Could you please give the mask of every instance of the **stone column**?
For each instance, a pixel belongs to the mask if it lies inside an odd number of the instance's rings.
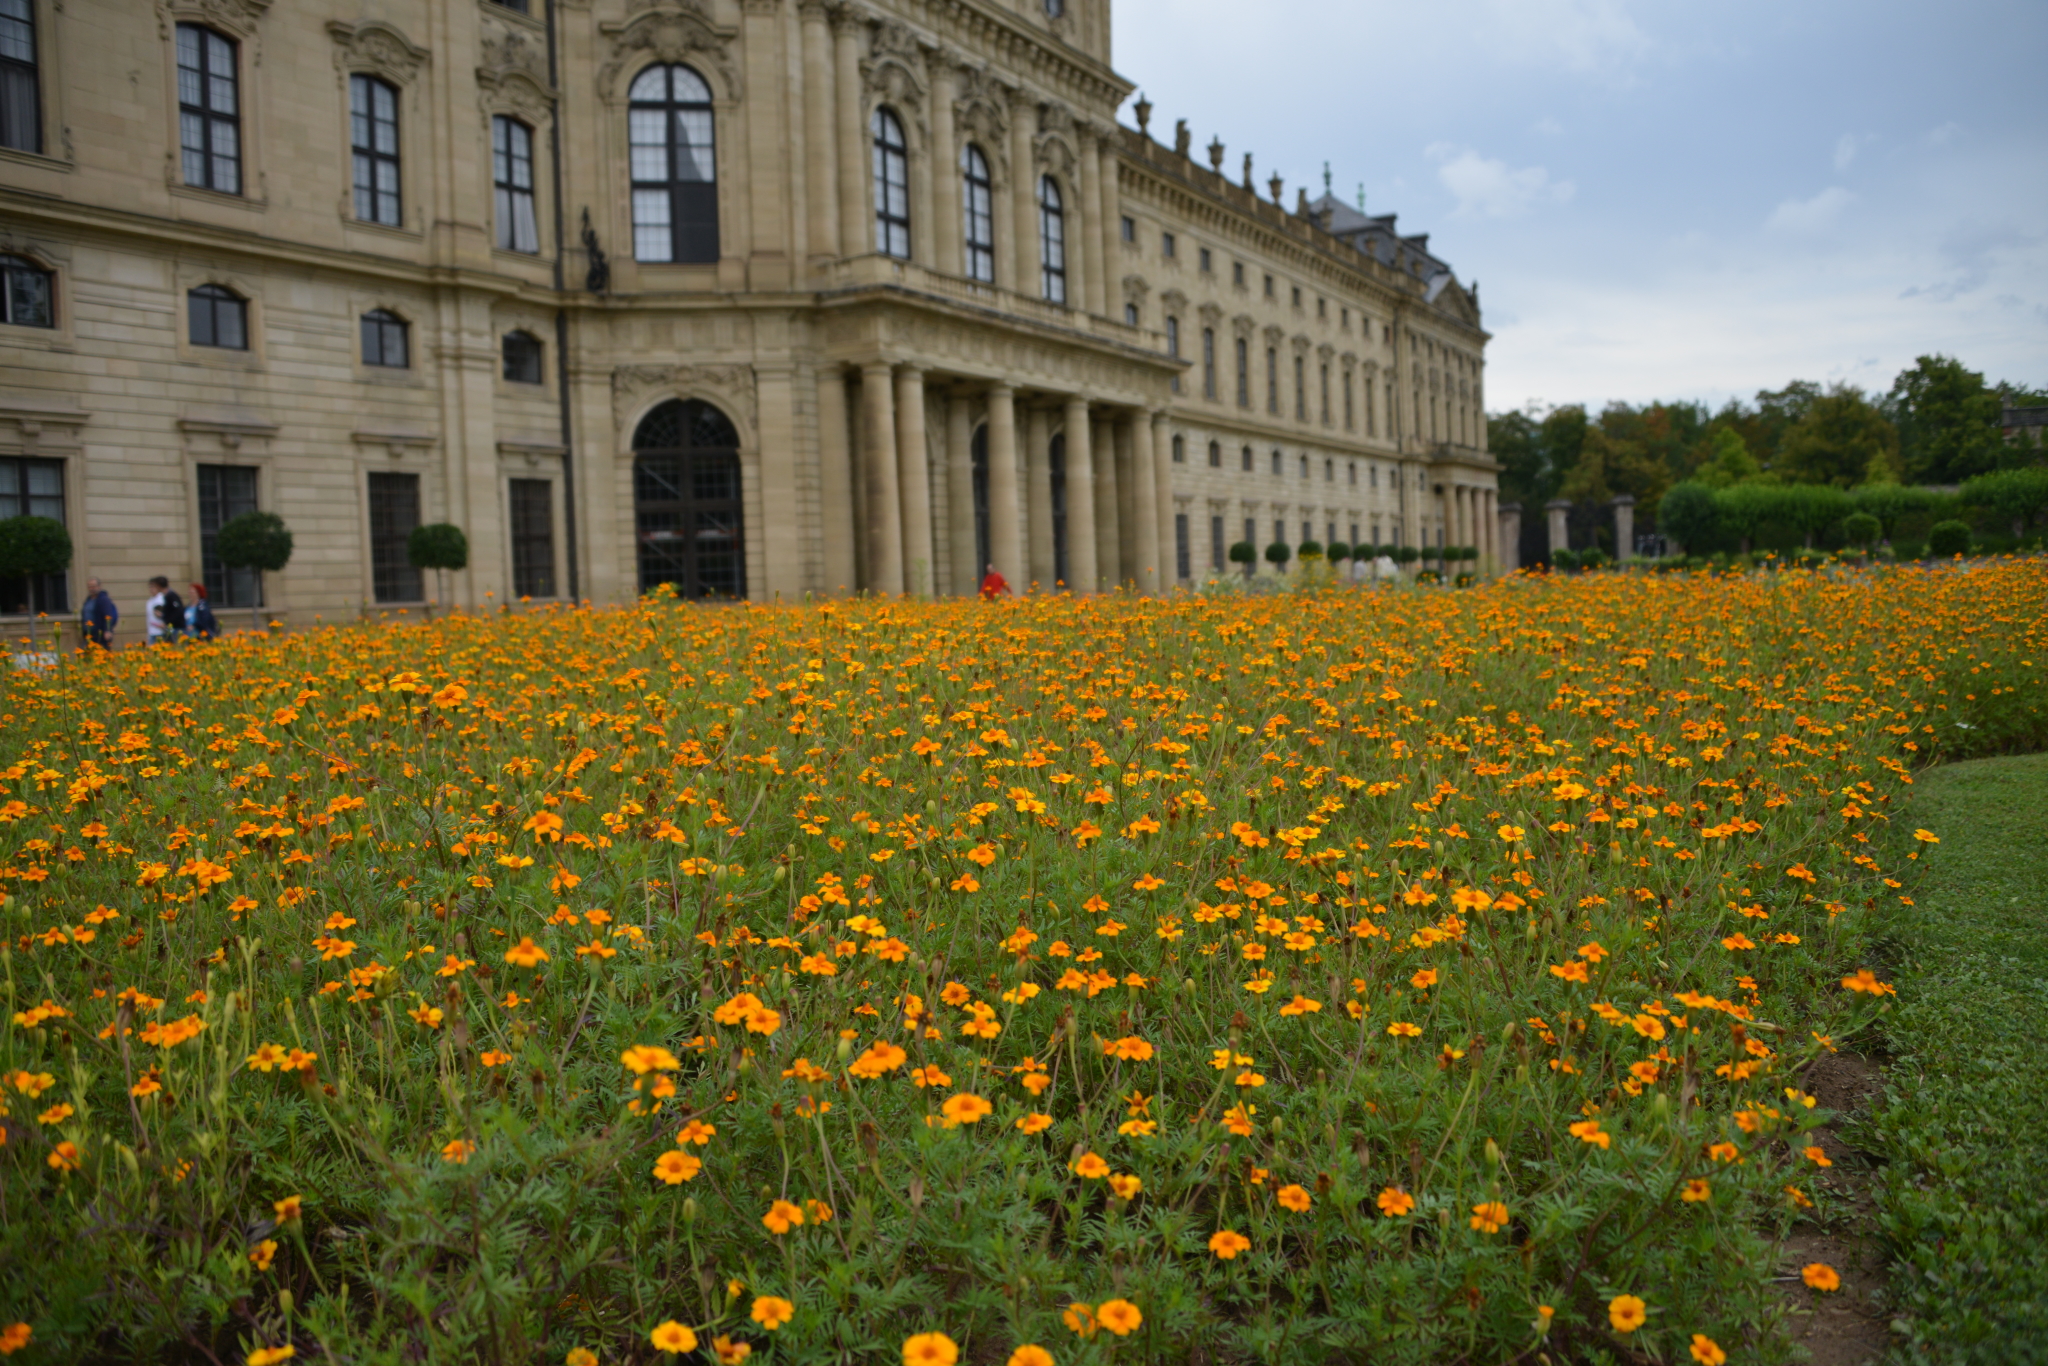
[[[1552,500],[1545,505],[1548,521],[1548,547],[1551,554],[1569,549],[1568,513],[1571,506],[1569,500],[1561,499]]]
[[[1013,287],[1019,294],[1031,298],[1042,297],[1038,232],[1037,200],[1038,178],[1032,140],[1038,124],[1038,102],[1023,91],[1012,102],[1010,130],[1011,137],[1009,176],[1010,217],[1013,227]],[[1034,446],[1031,459],[1043,459],[1044,446]],[[1050,576],[1043,581],[1050,588]],[[999,257],[998,270],[1004,269]]]
[[[1115,467],[1118,559],[1118,582],[1138,584],[1150,563],[1141,554],[1142,532],[1137,514],[1138,506],[1136,443],[1128,420],[1120,419],[1110,425],[1109,436],[1115,451]],[[1142,476],[1149,484],[1151,473],[1148,461]]]
[[[1089,405],[1087,399],[1076,396],[1065,401],[1065,438],[1068,548],[1072,590],[1081,593],[1094,593],[1101,586],[1096,536],[1095,478],[1090,435]]]
[[[1160,591],[1178,582],[1174,532],[1175,504],[1172,493],[1171,446],[1168,415],[1162,411],[1150,415],[1150,447],[1153,470],[1153,492],[1156,521],[1154,535],[1158,549],[1157,568]],[[1191,526],[1191,543],[1194,530]]]
[[[748,596],[768,600],[798,600],[804,587],[802,534],[797,487],[796,448],[798,406],[794,399],[797,376],[793,367],[786,365],[762,365],[756,370],[759,407],[759,448],[757,464],[764,521],[758,541],[761,568],[758,578],[749,572],[749,583],[759,585]]]
[[[898,480],[903,538],[903,592],[921,596],[932,595],[936,590],[923,372],[918,366],[904,365],[896,371],[896,423]]]
[[[945,461],[948,477],[947,519],[949,552],[951,561],[950,588],[955,595],[972,596],[985,569],[978,561],[974,511],[971,413],[967,396],[956,392],[947,399]]]
[[[1614,498],[1613,505],[1615,532],[1615,557],[1618,562],[1624,562],[1632,558],[1634,530],[1634,497],[1624,492]]]
[[[963,188],[954,123],[954,106],[957,78],[955,68],[942,54],[930,58],[932,94],[930,103],[932,215],[926,232],[934,247],[929,257],[940,272],[957,276],[963,273],[964,222],[961,198]]]
[[[867,510],[866,561],[862,586],[873,593],[897,595],[904,591],[903,534],[899,488],[896,419],[891,367],[887,361],[875,361],[862,366],[863,456]]]
[[[1014,403],[1014,392],[1009,385],[996,384],[988,390],[987,426],[988,478],[991,556],[998,570],[1020,596],[1028,587],[1022,544]]]
[[[1050,592],[1054,585],[1056,563],[1052,513],[1049,455],[1050,433],[1049,411],[1042,406],[1034,404],[1027,409],[1025,462],[1027,474],[1029,572],[1032,580]]]
[[[834,89],[830,34],[825,6],[818,0],[805,0],[801,7],[805,160],[810,189],[809,206],[808,249],[814,257],[834,257],[840,252],[839,155],[832,132]]]
[[[1094,509],[1096,528],[1096,561],[1101,586],[1108,589],[1124,582],[1123,550],[1127,547],[1122,533],[1119,458],[1128,454],[1117,449],[1115,425],[1106,416],[1090,420],[1090,450],[1095,454]]]
[[[1067,277],[1068,305],[1078,313],[1101,313],[1098,286],[1101,270],[1100,236],[1096,222],[1098,168],[1095,160],[1093,135],[1077,127],[1075,135],[1080,149],[1066,193],[1064,230]]]
[[[1399,506],[1403,532],[1402,544],[1419,548],[1422,544],[1422,510],[1423,492],[1420,468],[1408,462],[1401,462],[1396,466],[1401,495]]]
[[[860,38],[864,22],[848,10],[834,12],[835,75],[838,133],[838,174],[840,255],[850,257],[870,251],[872,214],[867,201],[867,157],[870,141],[860,69]]]
[[[1519,568],[1519,559],[1521,504],[1516,502],[1499,505],[1498,520],[1498,535],[1500,544],[1499,565],[1502,572],[1513,572]]]
[[[801,134],[792,127],[785,83],[791,74],[781,10],[742,6],[742,32],[748,97],[746,126],[752,166],[770,172],[749,175],[749,239],[746,244],[749,288],[760,291],[791,290],[795,276],[791,256],[804,250],[808,227],[799,228],[790,218],[799,206],[791,202],[793,144]]]
[[[858,585],[857,542],[846,376],[836,367],[826,367],[817,374],[821,508],[822,512],[824,590],[829,593],[852,593]]]
[[[1094,182],[1096,189],[1095,211],[1098,234],[1101,246],[1096,312],[1121,320],[1121,219],[1117,164],[1112,131],[1097,139]]]
[[[1126,419],[1120,445],[1128,447],[1131,476],[1134,536],[1137,572],[1135,578],[1141,592],[1159,594],[1163,584],[1170,582],[1171,540],[1162,545],[1156,470],[1153,461],[1154,432],[1150,414],[1138,413]]]

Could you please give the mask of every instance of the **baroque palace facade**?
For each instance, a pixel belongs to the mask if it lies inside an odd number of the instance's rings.
[[[1112,69],[1107,0],[0,0],[0,513],[59,516],[75,540],[71,574],[0,585],[0,613],[75,611],[87,575],[105,580],[135,627],[148,575],[205,582],[214,601],[302,621],[417,606],[436,586],[407,561],[406,535],[424,521],[462,526],[472,551],[448,596],[472,610],[519,599],[625,600],[667,581],[687,596],[792,599],[808,592],[970,593],[990,562],[1014,585],[1160,588],[1210,571],[1236,541],[1471,545],[1496,566],[1502,551],[1482,406],[1483,343],[1476,296],[1417,238],[1338,202],[1226,175],[1220,142],[1197,161],[1184,125],[1171,148],[1114,120],[1133,87]],[[289,569],[260,577],[218,563],[214,531],[252,508],[279,512],[297,537]]]

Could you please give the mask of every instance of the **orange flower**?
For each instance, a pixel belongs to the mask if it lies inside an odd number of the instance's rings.
[[[1114,1174],[1109,1179],[1109,1183],[1117,1198],[1126,1201],[1134,1199],[1142,1191],[1142,1180],[1134,1174]]]
[[[1708,1180],[1701,1178],[1694,1178],[1687,1181],[1681,1191],[1681,1200],[1692,1203],[1704,1202],[1711,1199],[1711,1190]]]
[[[32,1327],[26,1321],[19,1321],[0,1328],[0,1355],[10,1355],[26,1347],[32,1338]],[[1041,1366],[1051,1366],[1049,1357]]]
[[[293,1223],[302,1217],[302,1196],[292,1195],[274,1202],[274,1211],[277,1222],[281,1224]]]
[[[1386,1033],[1397,1038],[1407,1038],[1418,1037],[1422,1032],[1421,1028],[1414,1023],[1402,1021],[1394,1021],[1387,1026]]]
[[[1693,1360],[1701,1366],[1725,1366],[1727,1359],[1726,1352],[1710,1338],[1703,1334],[1695,1333],[1691,1335],[1690,1354]]]
[[[773,1202],[769,1211],[762,1218],[761,1222],[775,1235],[787,1234],[793,1227],[802,1225],[805,1221],[803,1210],[797,1205],[785,1200],[778,1199]]]
[[[521,938],[520,942],[505,952],[504,961],[519,967],[534,967],[549,960],[549,954],[534,943],[529,935]]]
[[[1376,1198],[1376,1204],[1385,1217],[1399,1217],[1407,1215],[1415,1208],[1416,1202],[1413,1196],[1396,1186],[1388,1186],[1382,1190]]]
[[[1597,1118],[1573,1123],[1568,1126],[1570,1134],[1589,1144],[1595,1145],[1604,1150],[1611,1145],[1611,1136],[1603,1131]]]
[[[657,1326],[650,1334],[651,1345],[663,1354],[678,1355],[696,1351],[699,1339],[692,1329],[674,1320],[668,1320]]]
[[[702,1161],[695,1156],[679,1150],[671,1150],[659,1156],[651,1173],[666,1184],[673,1185],[692,1180],[701,1171]]]
[[[1027,1134],[1037,1134],[1052,1126],[1053,1118],[1047,1114],[1034,1112],[1024,1115],[1015,1122],[1015,1127]]]
[[[940,1108],[942,1114],[950,1126],[975,1123],[992,1112],[993,1108],[989,1101],[977,1095],[962,1092],[949,1097]]]
[[[1007,1360],[1006,1366],[1055,1366],[1054,1357],[1045,1349],[1035,1344],[1024,1344],[1015,1349]]]
[[[1111,1169],[1106,1161],[1096,1153],[1090,1151],[1085,1153],[1071,1165],[1071,1170],[1086,1179],[1101,1179],[1109,1174]]]
[[[760,1296],[755,1299],[751,1308],[750,1317],[768,1331],[776,1331],[793,1318],[794,1306],[790,1301],[774,1296]]]
[[[958,1347],[950,1337],[941,1332],[931,1332],[911,1336],[904,1342],[902,1350],[904,1366],[956,1366],[959,1355]]]
[[[1469,1223],[1470,1227],[1483,1233],[1490,1234],[1499,1232],[1509,1220],[1509,1211],[1504,1203],[1493,1201],[1474,1205]]]
[[[1309,1192],[1303,1187],[1297,1184],[1290,1184],[1280,1188],[1276,1195],[1276,1199],[1284,1208],[1297,1213],[1305,1212],[1310,1209],[1312,1202]]]
[[[441,1148],[440,1154],[444,1161],[459,1165],[466,1164],[471,1156],[477,1151],[477,1144],[466,1140],[452,1140]]]
[[[1610,1323],[1616,1331],[1625,1334],[1634,1332],[1642,1326],[1646,1319],[1646,1303],[1641,1299],[1631,1294],[1621,1294],[1610,1300],[1609,1311]]]
[[[1120,1337],[1127,1336],[1142,1324],[1143,1316],[1139,1309],[1129,1301],[1121,1299],[1113,1299],[1099,1304],[1095,1310],[1096,1318],[1101,1327]]]
[[[1232,1230],[1221,1230],[1211,1236],[1207,1244],[1214,1255],[1223,1260],[1231,1260],[1251,1247],[1250,1239]]]
[[[1833,1292],[1840,1288],[1840,1277],[1834,1268],[1827,1264],[1817,1262],[1806,1265],[1802,1270],[1802,1279],[1807,1286],[1820,1292]]]

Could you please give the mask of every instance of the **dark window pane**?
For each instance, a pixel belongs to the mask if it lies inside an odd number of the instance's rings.
[[[8,457],[0,457],[0,519],[26,515],[45,517],[67,523],[64,489],[64,465],[62,461]],[[60,614],[69,612],[68,574],[62,571],[50,575],[0,577],[0,615]]]
[[[520,597],[552,597],[554,593],[554,546],[552,522],[552,483],[546,480],[515,479],[510,481],[509,495],[513,555],[514,593]]]
[[[538,339],[523,331],[515,331],[503,337],[503,376],[507,381],[537,385],[544,382],[542,346]]]
[[[197,469],[200,523],[202,580],[211,602],[217,607],[260,607],[261,573],[251,568],[228,569],[219,559],[216,540],[221,526],[238,515],[258,510],[258,470],[249,467],[201,465]]]
[[[635,432],[634,496],[641,591],[669,582],[685,598],[745,596],[742,490],[737,434],[726,415],[707,403],[673,400],[657,407],[642,420]]]
[[[0,255],[0,309],[0,320],[19,326],[54,327],[52,275],[27,259],[9,255]]]
[[[687,66],[656,66],[645,69],[630,86],[628,119],[631,202],[636,260],[659,262],[708,262],[718,260],[719,246],[714,115],[709,88],[700,75]]]
[[[39,63],[34,25],[33,0],[0,0],[0,146],[36,153],[42,152],[40,110]]]
[[[194,24],[179,24],[176,33],[182,176],[187,184],[234,194],[241,193],[237,56],[235,44],[217,33]]]
[[[416,602],[424,600],[421,572],[411,564],[406,548],[411,533],[420,523],[419,479],[417,475],[374,472],[368,475],[368,487],[373,595],[377,602]]]

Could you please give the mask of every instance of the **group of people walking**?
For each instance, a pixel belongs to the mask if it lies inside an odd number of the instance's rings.
[[[145,640],[151,646],[187,638],[212,640],[219,635],[219,627],[202,584],[190,583],[191,601],[186,601],[171,585],[167,577],[159,575],[149,580],[150,595],[145,604]],[[113,649],[113,637],[120,618],[119,609],[98,578],[88,578],[81,613],[81,632],[88,648]]]

